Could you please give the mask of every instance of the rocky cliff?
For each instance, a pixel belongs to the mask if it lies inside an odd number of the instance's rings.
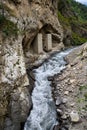
[[[62,41],[63,37],[62,29],[59,23],[57,16],[57,1],[55,0],[43,0],[45,1],[39,0],[6,0],[1,2],[0,3],[0,130],[17,130],[21,129],[22,125],[23,125],[27,118],[27,116],[31,107],[31,102],[29,90],[29,82],[28,77],[26,71],[26,66],[25,62],[26,60],[28,64],[29,62],[31,53],[32,54],[32,56],[34,55],[33,48],[33,42],[37,34],[40,33],[44,34],[47,33],[51,33],[52,35],[53,43],[59,43],[56,45],[60,45]]]

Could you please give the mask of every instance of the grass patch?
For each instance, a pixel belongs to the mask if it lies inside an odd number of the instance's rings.
[[[87,100],[87,93],[84,94],[85,100],[86,102]]]
[[[83,85],[85,86],[80,86],[79,89],[79,91],[77,99],[77,103],[79,107],[77,108],[80,109],[79,112],[83,110],[86,112],[87,110],[87,85]]]
[[[80,86],[79,89],[80,91],[85,90],[87,89],[87,85],[83,86]]]
[[[87,106],[86,104],[83,108],[83,110],[87,111]]]
[[[85,98],[78,98],[77,102],[80,103],[85,101]]]

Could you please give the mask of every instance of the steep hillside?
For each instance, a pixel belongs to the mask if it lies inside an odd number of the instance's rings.
[[[73,0],[60,0],[58,6],[58,16],[61,23],[63,27],[64,31],[64,43],[67,45],[71,45],[69,44],[75,45],[79,45],[87,41],[87,12],[86,14],[87,10],[87,6],[81,4]]]

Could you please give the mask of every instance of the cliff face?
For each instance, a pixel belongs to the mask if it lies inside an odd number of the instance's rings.
[[[33,41],[35,37],[39,32],[44,34],[45,33],[50,33],[52,34],[53,42],[57,42],[57,43],[61,44],[63,36],[61,27],[57,18],[57,12],[56,14],[57,8],[57,2],[56,0],[52,1],[48,0],[40,1],[42,0],[5,0],[0,3],[0,130],[17,130],[21,129],[21,124],[23,124],[26,120],[28,114],[31,107],[31,103],[29,91],[29,84],[28,77],[27,77],[25,64],[24,57],[31,52],[32,48]],[[29,57],[26,58],[29,60]]]

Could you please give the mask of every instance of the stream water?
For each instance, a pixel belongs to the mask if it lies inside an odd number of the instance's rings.
[[[56,112],[55,105],[52,98],[50,83],[51,84],[50,80],[49,82],[47,78],[49,76],[53,76],[53,75],[58,73],[65,68],[66,61],[65,63],[64,58],[67,54],[69,54],[71,50],[70,49],[65,51],[64,51],[56,54],[51,57],[47,62],[43,63],[43,65],[36,69],[34,71],[36,81],[35,82],[35,87],[32,94],[33,109],[32,109],[30,114],[28,118],[26,124],[25,122],[25,126],[24,130],[53,130],[54,125],[58,124],[57,120],[56,119]]]

